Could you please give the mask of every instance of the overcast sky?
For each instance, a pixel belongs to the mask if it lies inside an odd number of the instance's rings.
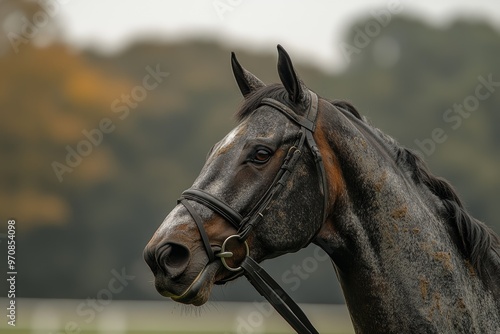
[[[280,0],[198,0],[185,1],[145,0],[140,1],[108,0],[60,0],[63,4],[57,19],[63,23],[65,38],[68,42],[80,47],[94,47],[106,52],[115,52],[129,45],[132,41],[146,37],[167,40],[206,36],[237,47],[246,47],[257,51],[270,49],[274,52],[276,44],[282,44],[297,57],[318,64],[328,70],[333,71],[343,68],[346,64],[339,45],[349,25],[356,19],[374,16],[373,11],[380,14],[396,12],[421,18],[435,25],[445,25],[457,17],[485,20],[500,29],[500,3],[496,0],[442,0],[438,1],[374,0],[370,1],[350,0],[338,1],[318,0],[314,1]]]

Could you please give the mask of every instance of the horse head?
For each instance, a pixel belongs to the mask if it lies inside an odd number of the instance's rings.
[[[306,138],[306,132],[311,132],[316,122],[318,99],[299,79],[285,50],[279,46],[278,72],[282,84],[266,85],[239,64],[233,53],[231,59],[234,76],[244,98],[244,105],[238,113],[238,125],[212,148],[199,175],[190,189],[183,194],[178,204],[165,219],[146,247],[144,254],[146,261],[155,275],[155,286],[159,293],[180,302],[198,305],[207,301],[213,284],[221,284],[240,275],[239,264],[247,255],[259,262],[285,253],[294,252],[308,245],[321,227],[332,191],[327,190],[325,175],[317,172],[317,157],[307,144],[311,138]]]

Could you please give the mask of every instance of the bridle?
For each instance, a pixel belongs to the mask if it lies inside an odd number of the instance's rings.
[[[323,196],[323,222],[326,218],[328,195],[328,189],[326,175],[321,155],[313,136],[316,126],[318,111],[318,96],[313,92],[309,91],[310,97],[310,105],[305,117],[298,114],[289,107],[275,99],[263,98],[260,104],[270,106],[279,111],[299,127],[296,142],[289,150],[272,183],[263,196],[245,217],[218,198],[200,189],[189,189],[183,192],[178,202],[184,206],[195,221],[210,263],[219,258],[226,269],[233,272],[243,273],[260,294],[265,297],[290,325],[299,333],[318,333],[301,309],[264,269],[254,260],[249,255],[249,248],[246,240],[252,230],[263,218],[270,208],[272,202],[282,191],[293,171],[303,151],[306,143],[312,153],[320,180],[320,190]],[[214,253],[207,234],[203,225],[203,220],[193,207],[188,201],[195,201],[205,206],[218,214],[234,226],[237,230],[237,234],[229,236],[223,243],[219,252]],[[245,245],[246,256],[239,267],[230,267],[225,260],[233,256],[233,252],[227,250],[228,240],[237,239]]]

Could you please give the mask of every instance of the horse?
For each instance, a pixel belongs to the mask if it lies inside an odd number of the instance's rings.
[[[302,249],[311,243],[318,245],[330,256],[356,333],[500,333],[500,238],[485,224],[475,219],[467,212],[453,187],[444,179],[432,174],[421,157],[372,125],[348,102],[319,97],[300,80],[288,54],[278,45],[278,72],[281,83],[266,84],[240,65],[233,52],[231,58],[233,73],[244,100],[236,114],[237,126],[212,148],[199,175],[156,231],[144,250],[144,258],[154,274],[156,290],[162,295],[185,304],[201,305],[208,301],[213,284],[223,284],[251,271],[258,262]],[[251,282],[260,280],[250,274]],[[300,333],[309,331],[294,327]]]

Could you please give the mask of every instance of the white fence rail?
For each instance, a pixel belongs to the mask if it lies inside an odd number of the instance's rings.
[[[20,298],[16,300],[16,327],[8,325],[8,318],[4,314],[0,329],[0,333],[35,334],[59,334],[90,333],[94,334],[109,333],[117,334],[144,333],[242,333],[248,334],[265,333],[289,333],[294,332],[285,321],[265,302],[244,303],[224,302],[211,302],[200,308],[191,307],[168,301],[115,301],[91,300],[25,299]],[[342,305],[318,305],[306,304],[301,306],[320,333],[354,333],[346,307]],[[9,312],[6,308],[9,302],[6,298],[0,298],[5,314]]]

